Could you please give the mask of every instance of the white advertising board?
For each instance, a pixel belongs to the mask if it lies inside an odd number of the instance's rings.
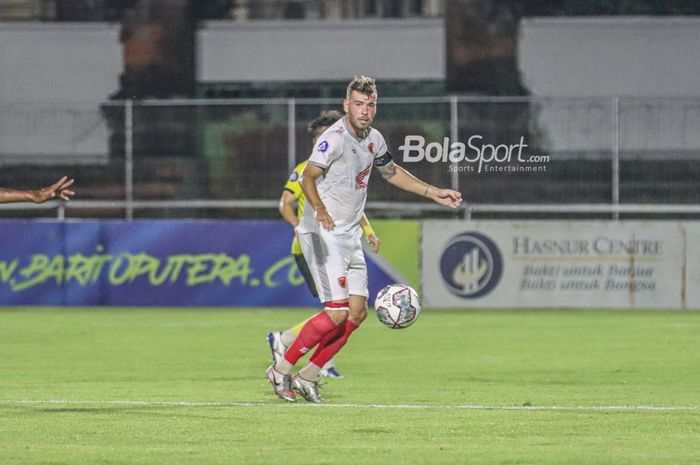
[[[696,248],[694,269],[687,266],[686,248],[687,224],[676,222],[550,221],[428,221],[423,223],[422,246],[422,285],[427,305],[444,308],[482,307],[487,308],[637,308],[674,309],[700,307],[700,296],[689,275],[697,276],[700,246]],[[700,239],[700,228],[694,227],[693,233]]]
[[[685,240],[686,248],[685,273],[683,276],[683,284],[685,288],[686,302],[686,308],[695,309],[700,309],[700,223],[685,223],[685,228],[686,236]]]

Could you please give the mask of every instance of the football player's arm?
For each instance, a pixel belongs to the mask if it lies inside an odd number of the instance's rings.
[[[447,206],[451,208],[456,208],[460,206],[462,202],[462,197],[460,193],[451,189],[444,189],[435,187],[419,179],[400,166],[391,161],[381,166],[376,166],[383,178],[393,185],[404,190],[430,199],[439,204]]]
[[[64,176],[59,181],[48,187],[39,190],[23,191],[10,189],[0,188],[0,203],[21,202],[27,202],[42,203],[46,201],[57,197],[67,201],[74,195],[74,191],[68,189],[75,181]]]
[[[376,253],[379,251],[381,243],[380,239],[378,238],[369,221],[364,212],[360,220],[360,225],[367,241],[371,246],[372,252]]]
[[[314,215],[317,223],[327,231],[332,231],[335,227],[334,221],[322,201],[318,192],[316,184],[317,179],[323,174],[323,169],[311,163],[309,163],[304,170],[301,182],[301,186],[306,199],[306,204],[308,208],[309,204],[315,211]]]
[[[282,217],[291,225],[295,227],[299,224],[299,220],[294,210],[294,206],[297,201],[297,199],[293,193],[285,189],[282,194],[279,203],[278,209]]]

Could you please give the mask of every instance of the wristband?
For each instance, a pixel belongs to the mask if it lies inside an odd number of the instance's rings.
[[[372,227],[369,223],[366,223],[361,226],[363,233],[365,236],[365,238],[368,238],[369,236],[376,235],[376,234]]]

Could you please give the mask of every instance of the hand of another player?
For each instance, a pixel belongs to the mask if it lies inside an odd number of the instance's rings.
[[[325,207],[322,207],[314,211],[316,221],[321,227],[327,231],[331,231],[335,228],[335,224],[331,216]]]
[[[378,253],[378,252],[380,248],[381,242],[380,240],[376,235],[372,234],[373,235],[368,236],[366,240],[371,246],[371,251],[374,253]]]
[[[52,185],[32,193],[32,201],[36,203],[42,203],[46,201],[57,197],[66,200],[71,200],[69,199],[75,195],[74,191],[67,189],[74,184],[74,179],[70,179],[65,176]]]
[[[461,193],[450,189],[434,189],[431,193],[431,198],[437,203],[447,206],[451,208],[456,208],[460,206],[462,202],[462,197]]]

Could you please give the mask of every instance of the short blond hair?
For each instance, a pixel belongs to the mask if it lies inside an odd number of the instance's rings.
[[[350,100],[352,92],[355,91],[359,92],[368,96],[373,96],[378,97],[378,94],[375,79],[364,75],[355,76],[355,77],[349,84],[347,88],[346,95],[346,99]]]

